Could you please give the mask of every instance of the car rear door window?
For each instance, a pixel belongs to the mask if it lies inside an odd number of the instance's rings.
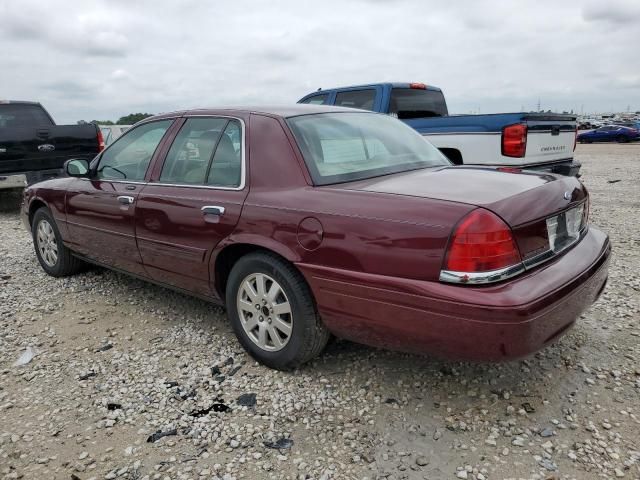
[[[242,130],[239,120],[217,117],[208,117],[204,118],[189,118],[182,127],[171,147],[164,163],[160,177],[161,182],[180,184],[207,185],[215,187],[232,188],[240,186],[242,171]]]
[[[230,120],[226,126],[215,151],[207,177],[207,184],[212,186],[230,188],[235,188],[240,186],[242,182],[242,132],[240,122],[236,120]]]
[[[361,90],[351,90],[337,93],[336,98],[335,105],[345,107],[363,109],[373,111],[376,92],[376,89],[365,89]]]
[[[326,94],[322,94],[314,95],[305,99],[301,102],[299,103],[307,104],[322,105],[327,103],[328,99],[328,94],[324,93]]]
[[[228,122],[227,118],[188,118],[175,139],[166,157],[160,177],[160,182],[194,184],[204,184],[207,173],[213,154],[222,132]]]
[[[169,119],[146,123],[127,132],[105,151],[99,162],[96,174],[98,179],[113,180],[138,181],[144,180],[147,169],[151,159],[160,142],[174,120]]]

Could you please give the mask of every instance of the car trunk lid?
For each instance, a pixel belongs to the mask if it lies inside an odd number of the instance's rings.
[[[418,170],[337,185],[333,188],[339,188],[435,199],[467,204],[489,210],[501,217],[511,228],[524,261],[533,263],[535,259],[549,258],[569,244],[575,231],[573,223],[577,214],[576,209],[581,208],[586,218],[586,203],[587,193],[580,181],[575,178],[518,169],[502,169],[483,167],[460,166]],[[427,219],[430,212],[424,212]]]
[[[468,204],[489,209],[498,214],[512,227],[528,223],[537,219],[543,218],[563,210],[573,203],[578,203],[584,200],[586,194],[583,185],[574,177],[564,177],[537,171],[483,167],[459,166],[416,170],[337,185],[333,188],[339,188],[429,198]]]

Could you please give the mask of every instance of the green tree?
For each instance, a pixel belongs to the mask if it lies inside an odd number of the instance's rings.
[[[131,125],[153,115],[149,113],[133,113],[122,117],[115,123],[121,125]]]

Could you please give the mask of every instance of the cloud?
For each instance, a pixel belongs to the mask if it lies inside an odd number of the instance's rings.
[[[640,89],[635,89],[640,71],[629,50],[640,44],[636,1],[593,2],[589,0],[572,3],[543,0],[536,2],[473,1],[363,0],[348,2],[325,0],[320,7],[310,0],[207,2],[192,0],[173,2],[110,0],[74,1],[22,0],[18,2],[0,2],[0,33],[3,98],[40,100],[60,123],[92,118],[115,119],[134,111],[158,112],[185,108],[222,105],[291,103],[319,88],[384,81],[420,81],[441,87],[453,113],[512,111],[534,108],[539,97],[543,107],[561,110],[580,109],[583,104],[586,111],[633,108],[640,111]]]
[[[606,22],[618,25],[632,24],[634,28],[638,28],[638,22],[640,22],[640,3],[636,0],[609,0],[605,1],[595,1],[586,5],[583,11],[583,17],[586,21],[593,22]]]

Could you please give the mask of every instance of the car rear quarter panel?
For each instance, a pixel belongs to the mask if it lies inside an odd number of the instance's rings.
[[[275,118],[256,115],[251,118],[250,147],[251,155],[250,164],[251,188],[236,230],[226,243],[242,243],[242,239],[252,237],[261,246],[277,245],[289,260],[308,264],[347,269],[375,274],[418,279],[437,279],[441,267],[444,250],[452,228],[459,219],[475,207],[457,203],[398,195],[348,190],[337,187],[314,187],[310,185],[302,165],[300,154],[288,134],[286,125]],[[307,229],[307,225],[314,225],[313,232]]]

